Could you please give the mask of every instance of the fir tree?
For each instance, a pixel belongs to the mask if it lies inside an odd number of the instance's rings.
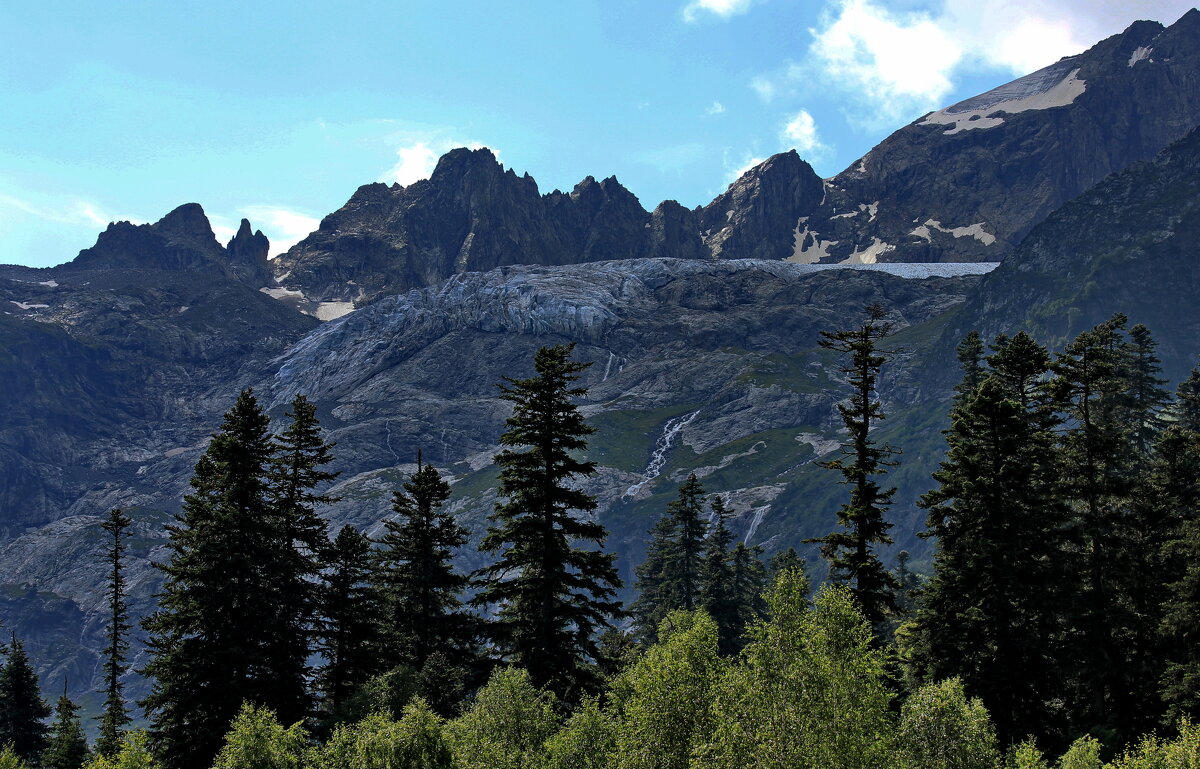
[[[480,549],[499,556],[485,571],[479,600],[499,607],[491,629],[496,648],[512,662],[527,669],[536,686],[546,686],[568,702],[578,700],[596,677],[589,664],[597,655],[596,635],[621,608],[614,594],[620,583],[611,553],[577,546],[586,542],[600,549],[607,535],[603,526],[588,517],[598,506],[594,497],[580,490],[573,481],[596,473],[595,463],[576,457],[586,450],[586,436],[593,432],[571,400],[585,395],[586,389],[572,386],[588,365],[570,362],[573,344],[540,348],[534,359],[536,377],[506,380],[501,397],[515,406],[500,442],[506,448],[495,457],[501,471],[500,497]]]
[[[768,564],[768,584],[773,585],[781,574],[788,570],[794,570],[803,576],[807,571],[807,565],[805,559],[801,557],[793,547],[789,547],[788,549],[777,553],[771,558]]]
[[[389,647],[388,668],[403,664],[422,672],[435,654],[442,655],[435,662],[444,667],[446,658],[453,658],[463,677],[473,661],[474,622],[462,607],[461,596],[469,583],[468,577],[457,571],[452,561],[456,550],[468,541],[468,532],[442,507],[450,493],[450,486],[432,465],[423,464],[418,454],[418,469],[393,496],[393,507],[396,517],[385,522],[386,532],[376,553],[377,583],[381,589],[384,602],[384,620]],[[420,692],[430,705],[443,714],[448,714],[453,700],[439,687]]]
[[[319,602],[320,575],[329,541],[327,525],[317,512],[318,507],[337,501],[318,489],[336,479],[336,474],[323,469],[332,461],[332,445],[324,440],[316,414],[316,406],[303,395],[296,395],[287,414],[288,426],[272,440],[267,492],[268,508],[275,535],[268,544],[274,548],[264,573],[271,583],[268,588],[274,599],[275,618],[271,625],[272,633],[265,640],[273,678],[260,681],[262,702],[272,709],[285,724],[301,720],[311,713],[312,703],[304,685],[311,672],[308,662],[316,629]]]
[[[183,508],[175,523],[168,526],[170,562],[158,566],[167,575],[159,599],[159,610],[144,621],[151,658],[143,672],[155,682],[144,703],[150,723],[153,748],[168,769],[206,769],[219,749],[225,732],[243,700],[289,714],[292,722],[307,715],[294,692],[303,690],[303,680],[290,653],[280,655],[280,623],[291,607],[278,596],[280,555],[287,542],[274,514],[268,488],[268,467],[272,452],[268,420],[249,390],[243,391],[197,464]]]
[[[762,549],[757,546],[748,546],[743,542],[738,542],[730,555],[731,569],[731,591],[738,610],[737,623],[734,629],[738,650],[743,645],[742,638],[746,630],[765,616],[766,608],[764,596],[767,586],[767,577],[766,568],[761,559]]]
[[[909,568],[910,554],[907,550],[901,550],[897,556],[897,566],[895,575],[897,584],[896,600],[898,616],[901,620],[911,618],[915,612],[920,584],[920,577]]]
[[[37,676],[22,642],[13,635],[6,651],[7,658],[4,666],[0,670],[0,746],[11,745],[17,756],[35,767],[48,742],[46,725],[43,720],[51,714],[51,710],[41,697]]]
[[[1129,339],[1124,352],[1124,369],[1122,373],[1126,382],[1127,416],[1128,428],[1131,432],[1136,461],[1142,464],[1149,460],[1156,438],[1166,424],[1163,414],[1165,408],[1170,401],[1170,394],[1163,388],[1167,382],[1159,376],[1162,369],[1156,353],[1157,344],[1148,328],[1140,323],[1129,328]]]
[[[664,566],[664,578],[668,593],[672,598],[672,610],[692,611],[698,607],[700,598],[700,577],[706,525],[704,518],[703,488],[695,474],[690,474],[679,490],[677,499],[668,504],[667,514],[672,518],[676,536],[674,545]]]
[[[1184,430],[1194,433],[1200,433],[1200,366],[1192,369],[1189,375],[1179,386],[1177,392],[1177,399],[1175,409],[1178,422]]]
[[[914,631],[913,663],[918,680],[929,683],[956,677],[996,715],[1001,738],[1010,741],[1057,727],[1051,700],[1057,692],[1054,640],[1057,636],[1056,588],[1062,581],[1058,555],[1066,514],[1055,498],[1057,473],[1051,433],[1040,426],[1040,417],[1022,408],[1013,390],[997,377],[988,378],[953,410],[946,458],[934,475],[939,487],[925,495],[919,503],[929,511],[926,536],[937,537],[934,573],[924,589]]]
[[[1155,622],[1146,622],[1135,596],[1143,556],[1134,545],[1139,536],[1130,497],[1136,486],[1138,460],[1130,416],[1128,347],[1124,335],[1127,318],[1121,314],[1079,335],[1056,360],[1054,388],[1068,425],[1060,440],[1062,492],[1073,508],[1077,596],[1069,623],[1073,628],[1074,663],[1068,679],[1073,712],[1082,730],[1099,729],[1115,735],[1118,728],[1147,727],[1155,721],[1155,676],[1144,675]]]
[[[885,515],[895,489],[883,489],[875,479],[896,463],[889,459],[898,453],[895,449],[877,444],[873,438],[873,428],[885,417],[880,403],[875,398],[875,387],[880,369],[890,354],[879,349],[878,342],[890,333],[890,326],[883,321],[884,309],[877,305],[867,307],[867,320],[857,329],[822,333],[821,347],[850,356],[850,363],[841,370],[847,375],[852,391],[847,403],[840,403],[837,407],[851,438],[842,448],[843,458],[822,463],[823,467],[840,471],[844,483],[851,486],[850,500],[838,510],[838,523],[844,529],[809,541],[820,543],[822,554],[829,563],[831,578],[847,583],[869,622],[878,627],[888,613],[894,610],[895,579],[878,558],[876,547],[892,543]]]
[[[729,514],[721,497],[716,495],[711,503],[713,523],[706,539],[700,574],[700,605],[712,618],[717,625],[720,652],[727,656],[739,650],[739,644],[744,628],[736,593],[731,589],[735,584],[731,550],[734,536],[726,524]]]
[[[664,514],[649,533],[646,558],[635,568],[637,597],[630,608],[638,638],[647,646],[657,642],[658,627],[671,609],[672,601],[665,576],[666,567],[675,546],[676,526],[672,517]]]
[[[78,715],[78,707],[64,693],[57,702],[55,709],[55,719],[50,729],[49,743],[41,758],[41,769],[80,769],[88,759],[89,755],[87,740]]]
[[[381,670],[381,646],[379,629],[382,619],[380,600],[372,579],[373,575],[371,540],[352,526],[344,525],[328,551],[328,568],[321,595],[321,615],[323,619],[317,647],[326,661],[318,672],[316,684],[323,697],[323,709],[326,719],[333,724],[340,721],[351,694]]]
[[[993,353],[987,360],[990,368],[990,374],[1003,384],[1025,413],[1042,421],[1048,426],[1054,421],[1051,416],[1052,408],[1046,386],[1046,376],[1050,368],[1050,356],[1047,350],[1023,330],[1011,338],[1000,335],[992,345]],[[970,372],[964,371],[964,381],[970,376]]]
[[[972,396],[986,374],[983,364],[984,359],[982,338],[978,331],[973,330],[966,335],[956,348],[956,353],[963,372],[962,380],[955,388],[957,403]]]
[[[107,586],[108,616],[104,669],[105,683],[105,698],[96,747],[97,754],[108,757],[115,755],[120,749],[122,741],[122,729],[131,722],[126,706],[121,678],[127,670],[126,656],[129,646],[127,634],[131,628],[125,597],[125,578],[123,572],[123,561],[131,519],[119,508],[113,508],[101,526],[111,538],[106,555],[106,561],[109,568],[109,581]]]

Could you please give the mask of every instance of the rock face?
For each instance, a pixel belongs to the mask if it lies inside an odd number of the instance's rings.
[[[1157,22],[1141,21],[1086,51],[986,93],[928,115],[894,133],[848,169],[830,180],[825,204],[799,226],[806,243],[797,257],[807,261],[1000,261],[1051,212],[1112,173],[1150,157],[1200,123],[1200,12],[1192,10],[1166,30]]]
[[[1148,158],[1200,123],[1200,12],[1191,11],[1168,29],[1155,22],[1139,22],[1088,50],[998,88],[926,116],[897,131],[844,172],[824,182],[793,152],[776,155],[750,170],[708,205],[691,211],[669,200],[650,213],[614,179],[585,179],[570,193],[539,194],[535,181],[502,168],[489,150],[455,150],[443,157],[430,179],[405,187],[374,184],[361,187],[343,208],[327,217],[318,230],[274,262],[276,286],[308,301],[365,304],[380,296],[438,283],[451,275],[515,264],[574,264],[622,258],[775,259],[814,263],[1002,261],[1031,229],[1053,211],[1111,173]]]

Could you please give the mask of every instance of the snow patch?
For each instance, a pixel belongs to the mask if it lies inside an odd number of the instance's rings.
[[[837,214],[830,217],[831,219],[846,218],[851,218],[857,216],[861,211],[852,211],[847,213]]]
[[[805,224],[802,231],[800,225],[806,221],[808,217],[804,217],[798,223],[794,232],[794,239],[793,254],[784,261],[799,264],[815,264],[829,256],[828,249],[841,241],[827,240],[819,240],[819,233],[813,231]],[[806,250],[805,245],[811,233],[812,243]]]
[[[1043,69],[993,90],[926,116],[918,125],[944,125],[949,127],[943,134],[950,135],[966,130],[996,127],[1004,123],[1004,118],[993,116],[999,113],[1013,114],[1026,111],[1048,109],[1070,105],[1085,91],[1085,81],[1077,77],[1080,70],[1076,67],[1063,77],[1064,65],[1070,66],[1072,59]]]
[[[818,433],[802,432],[796,436],[796,441],[810,445],[814,450],[816,457],[821,457],[839,448],[842,444],[841,440],[833,439],[829,439]]]
[[[298,289],[294,289],[283,287],[262,287],[259,291],[275,299],[294,298],[304,299],[304,295],[302,291]]]
[[[933,219],[928,219],[925,223],[913,229],[909,234],[922,238],[928,242],[932,242],[931,229],[951,235],[956,238],[967,237],[973,237],[985,246],[990,246],[996,242],[996,237],[984,229],[986,223],[982,222],[973,224],[965,227],[947,228],[938,221]]]
[[[857,248],[851,255],[841,262],[841,264],[874,264],[878,262],[878,257],[895,249],[894,245],[883,241],[877,237],[872,237],[872,244],[860,252]]]
[[[180,306],[177,311],[177,312],[181,314],[187,311],[191,307],[187,306]]]
[[[319,320],[324,321],[329,321],[334,320],[350,313],[355,309],[353,302],[348,302],[340,301],[338,302],[321,302],[316,304],[315,310],[312,314]]]
[[[25,303],[12,300],[8,300],[22,310],[40,309],[49,308],[48,304]]]
[[[1139,47],[1132,53],[1127,66],[1131,68],[1134,67],[1137,62],[1145,60],[1154,61],[1149,59],[1150,56],[1153,51],[1153,48],[1147,47]]]
[[[55,288],[59,286],[58,282],[52,279],[52,280],[43,281],[36,284],[52,288]]]

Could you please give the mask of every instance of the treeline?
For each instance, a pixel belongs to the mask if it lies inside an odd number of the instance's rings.
[[[843,355],[849,395],[838,407],[848,437],[839,454],[825,463],[849,489],[834,532],[814,540],[830,567],[830,582],[813,597],[794,549],[763,565],[760,549],[733,542],[724,501],[690,477],[649,535],[647,558],[639,565],[629,633],[620,629],[619,581],[590,497],[577,483],[596,469],[585,459],[588,427],[573,404],[583,394],[570,346],[544,348],[535,357],[536,376],[501,386],[514,409],[500,444],[500,499],[480,547],[494,557],[490,567],[469,576],[451,563],[467,534],[443,508],[450,486],[423,462],[393,498],[394,514],[378,542],[346,526],[331,542],[317,510],[329,501],[331,446],[322,439],[312,403],[297,397],[278,436],[249,391],[242,394],[200,461],[170,542],[159,611],[146,621],[154,689],[144,704],[149,731],[131,733],[119,684],[127,631],[119,589],[112,589],[107,703],[95,767],[583,767],[1049,767],[1044,750],[1067,768],[1132,767],[1200,766],[1200,734],[1188,724],[1200,701],[1200,372],[1168,393],[1150,332],[1119,316],[1082,334],[1056,356],[1025,333],[985,341],[971,333],[958,348],[963,374],[952,408],[946,457],[922,502],[936,546],[931,577],[884,566],[892,490],[882,483],[900,452],[874,440],[884,412],[876,391],[890,329],[876,307],[859,327],[825,334],[822,345]],[[60,700],[52,743],[73,757],[60,763],[47,747],[46,705],[36,695],[20,720],[0,716],[0,742],[12,742],[11,761],[77,769],[88,750],[69,699]],[[28,661],[14,638],[0,682],[0,704],[14,703],[5,686]],[[119,587],[123,523],[110,516],[112,582]]]

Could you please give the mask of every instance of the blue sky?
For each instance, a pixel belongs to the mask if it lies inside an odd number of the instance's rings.
[[[0,3],[0,64],[0,262],[45,266],[69,260],[112,220],[153,221],[182,202],[201,202],[223,241],[243,216],[269,235],[275,253],[304,235],[362,184],[377,181],[408,183],[427,174],[438,155],[456,145],[489,145],[506,165],[535,176],[542,190],[568,189],[585,176],[616,176],[650,208],[667,197],[692,206],[710,201],[743,167],[776,152],[795,147],[823,177],[839,172],[894,129],[926,113],[1081,50],[1141,17],[1171,23],[1191,5],[1173,0],[631,0],[531,2],[220,2],[68,2]]]

